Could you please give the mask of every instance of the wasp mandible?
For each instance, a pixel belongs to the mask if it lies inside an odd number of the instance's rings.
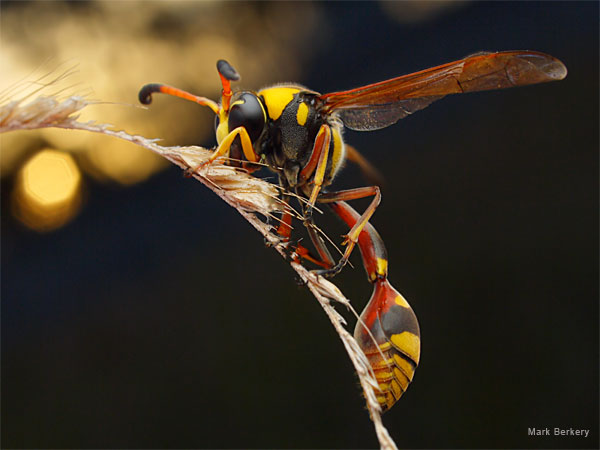
[[[543,53],[532,51],[504,51],[493,53],[483,52],[426,70],[349,90],[326,94],[320,94],[295,84],[282,84],[255,91],[232,91],[231,82],[240,80],[240,76],[230,64],[223,60],[218,61],[217,68],[223,86],[221,104],[163,84],[147,84],[139,91],[139,101],[149,105],[152,93],[162,93],[184,98],[209,107],[216,114],[215,127],[217,145],[206,165],[222,156],[229,157],[228,163],[254,172],[262,162],[277,174],[284,192],[293,192],[307,200],[303,213],[309,235],[318,253],[318,258],[311,256],[307,249],[298,244],[296,254],[323,267],[318,273],[327,276],[334,276],[344,267],[354,247],[358,244],[368,278],[374,285],[373,294],[355,329],[355,336],[370,361],[379,385],[376,395],[383,410],[389,409],[405,391],[412,378],[420,357],[420,338],[418,322],[408,303],[387,281],[388,261],[383,242],[369,221],[381,200],[380,187],[371,186],[339,191],[325,192],[346,160],[365,161],[354,148],[345,144],[342,135],[343,127],[359,131],[369,131],[384,128],[427,106],[446,95],[521,86],[564,79],[568,70],[558,59]],[[312,211],[316,203],[329,204],[331,208],[350,228],[343,243],[347,247],[336,264],[325,244],[313,226]],[[283,239],[290,240],[292,215],[284,211],[278,231]],[[345,202],[372,196],[371,203],[361,215]]]

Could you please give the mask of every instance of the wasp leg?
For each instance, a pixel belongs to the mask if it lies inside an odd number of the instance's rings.
[[[329,125],[323,124],[320,128],[315,139],[312,152],[309,161],[300,172],[298,181],[302,184],[314,174],[313,183],[313,187],[309,198],[307,207],[305,211],[305,217],[310,218],[312,210],[319,195],[324,179],[327,166],[331,136],[331,129]]]
[[[301,259],[309,261],[325,269],[331,268],[332,264],[327,261],[322,260],[312,255],[308,249],[300,244],[296,244],[294,247],[294,251],[296,256],[295,262],[299,262]]]
[[[280,224],[277,230],[278,235],[285,240],[289,240],[291,235],[292,227],[291,225],[292,221],[292,216],[289,204],[291,196],[287,194],[283,194],[281,197],[281,202],[285,207],[280,220]]]
[[[309,226],[307,227],[309,235],[319,254],[319,258],[313,256],[307,248],[298,243],[292,244],[289,247],[295,255],[291,258],[298,262],[302,259],[306,260],[326,269],[333,267],[333,260],[328,250],[322,240],[320,241],[320,245],[316,243],[320,238],[316,233],[314,227]],[[280,220],[281,222],[277,230],[277,233],[283,242],[289,243],[292,229],[292,215],[290,211],[286,209],[283,213]],[[289,195],[285,195],[281,198],[285,204],[289,203],[290,197]]]
[[[387,254],[383,241],[373,226],[368,222],[358,236],[358,244],[369,281],[374,284],[373,293],[355,328],[354,336],[370,363],[379,387],[375,391],[376,397],[383,411],[388,410],[403,394],[412,380],[420,358],[420,333],[417,319],[409,304],[399,292],[392,287],[387,278],[388,268]],[[350,227],[354,227],[361,219],[360,214],[345,202],[335,202],[330,205],[332,210]]]
[[[281,198],[281,202],[284,206],[281,217],[279,220],[279,225],[276,231],[278,238],[277,243],[283,244],[287,247],[290,247],[290,241],[292,229],[292,214],[289,208],[290,195],[284,194]],[[265,237],[265,241],[269,246],[273,244]],[[291,256],[291,252],[289,252],[288,256]]]
[[[354,247],[358,241],[362,230],[367,224],[381,200],[380,189],[376,186],[365,187],[323,194],[318,199],[318,203],[333,203],[348,200],[358,199],[370,196],[375,196],[370,204],[360,217],[354,222],[344,240],[342,245],[347,245],[342,257],[335,266],[330,269],[320,272],[321,275],[331,277],[340,272],[347,262]]]
[[[313,244],[319,255],[321,263],[317,264],[326,269],[331,269],[334,265],[334,261],[326,245],[321,237],[318,233],[314,224],[312,216],[305,218],[305,225],[310,238]]]
[[[372,284],[379,279],[383,279],[387,278],[388,257],[386,249],[380,236],[373,226],[367,222],[358,238],[358,245],[361,255],[363,264],[369,280]],[[361,217],[357,211],[345,202],[339,201],[329,204],[331,210],[347,224],[351,229],[360,221]]]
[[[246,159],[251,162],[258,162],[260,158],[255,152],[248,134],[244,127],[238,127],[231,131],[222,141],[217,148],[209,158],[208,160],[202,163],[193,169],[193,173],[203,167],[213,163],[218,157],[229,155],[231,147],[236,137],[239,135],[243,153]]]

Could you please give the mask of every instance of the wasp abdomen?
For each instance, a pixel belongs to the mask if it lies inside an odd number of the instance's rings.
[[[375,393],[383,411],[388,410],[403,394],[412,380],[420,357],[420,333],[417,318],[407,301],[387,280],[388,268],[387,254],[383,241],[373,226],[368,222],[358,237],[358,244],[368,279],[373,283],[374,289],[370,299],[355,327],[354,336],[369,361],[379,386]],[[344,201],[331,203],[331,208],[351,229],[361,216]]]
[[[386,278],[381,278],[374,283],[374,291],[368,304],[361,315],[361,322],[357,323],[354,335],[369,361],[374,372],[379,388],[375,393],[383,411],[389,409],[403,394],[412,380],[416,368],[419,362],[420,352],[420,335],[418,322],[414,313],[408,303],[400,293],[394,289]]]

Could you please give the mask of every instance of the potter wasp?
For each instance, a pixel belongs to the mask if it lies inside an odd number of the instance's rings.
[[[319,256],[312,256],[306,248],[299,245],[294,249],[296,257],[312,261],[323,268],[317,272],[325,276],[334,276],[344,267],[354,247],[358,244],[369,281],[374,285],[373,293],[355,329],[355,337],[368,358],[379,385],[375,393],[382,410],[388,410],[408,388],[420,359],[420,337],[418,321],[407,301],[392,287],[387,278],[388,260],[384,243],[369,221],[381,199],[380,189],[376,186],[326,192],[346,158],[358,162],[361,168],[368,170],[369,166],[355,149],[345,144],[342,136],[343,126],[360,132],[384,128],[440,99],[446,95],[521,86],[564,79],[567,72],[565,66],[552,56],[535,51],[506,51],[494,53],[480,53],[426,70],[357,88],[323,95],[294,84],[282,84],[255,91],[232,91],[231,82],[240,80],[240,76],[230,64],[223,60],[218,61],[217,68],[223,86],[221,104],[163,84],[147,84],[140,90],[139,97],[142,104],[150,104],[152,93],[162,93],[184,98],[208,107],[216,114],[215,129],[218,144],[206,165],[221,157],[229,157],[228,163],[252,172],[264,164],[277,173],[283,192],[294,192],[305,200],[303,211],[304,223]],[[329,205],[332,211],[342,219],[350,229],[344,240],[345,252],[336,264],[322,239],[315,230],[312,211],[316,203]],[[284,211],[278,231],[282,239],[290,241],[292,214]],[[371,197],[371,202],[362,215],[355,211],[346,201]],[[283,200],[289,201],[291,195],[283,194]]]

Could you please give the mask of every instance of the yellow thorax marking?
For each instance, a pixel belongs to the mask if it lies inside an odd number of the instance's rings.
[[[300,88],[290,87],[275,87],[261,90],[259,93],[263,98],[268,110],[268,114],[272,120],[277,120],[281,115],[286,106],[293,100],[294,95],[300,91]]]
[[[229,133],[228,120],[228,114],[221,108],[219,115],[219,124],[216,130],[217,143],[220,144],[223,140]]]
[[[299,125],[303,126],[306,122],[308,115],[309,110],[307,105],[304,103],[300,103],[297,113],[297,121]]]

